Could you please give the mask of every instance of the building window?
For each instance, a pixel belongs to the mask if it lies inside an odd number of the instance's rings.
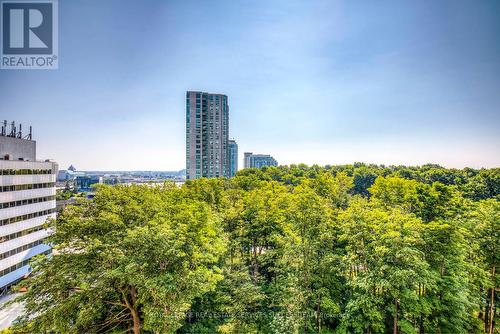
[[[0,203],[0,209],[4,209],[14,207],[25,205],[33,204],[43,202],[55,200],[55,196],[48,196],[44,197],[32,198],[28,199],[15,201],[10,202]]]
[[[44,229],[43,225],[39,225],[39,226],[14,233],[0,237],[0,243],[1,243],[18,238],[24,236],[25,236],[31,233],[39,231]]]
[[[0,171],[0,175],[29,175],[48,174],[52,174],[52,170],[50,169],[1,169]]]
[[[56,212],[55,208],[51,209],[50,209],[37,212],[19,216],[0,220],[0,226],[2,226],[22,221],[39,217],[48,215]]]
[[[4,186],[0,186],[0,192],[6,192],[15,191],[28,190],[46,188],[51,188],[55,186],[55,183],[40,183],[38,184],[26,184],[18,185]]]

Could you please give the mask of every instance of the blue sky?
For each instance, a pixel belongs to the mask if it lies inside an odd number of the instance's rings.
[[[500,2],[495,0],[407,1],[187,1],[59,0],[59,69],[52,71],[0,71],[0,118],[33,125],[40,158],[54,158],[64,169],[72,163],[80,170],[173,170],[185,168],[185,90],[197,90],[228,94],[230,107],[230,134],[239,144],[240,156],[246,151],[271,154],[281,163],[338,164],[359,161],[374,163],[416,165],[431,162],[450,167],[500,167]]]

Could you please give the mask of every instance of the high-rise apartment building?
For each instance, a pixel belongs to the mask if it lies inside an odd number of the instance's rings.
[[[270,155],[258,154],[254,154],[250,152],[245,152],[244,155],[244,168],[261,168],[265,166],[277,166],[278,164],[276,160],[271,156]]]
[[[57,172],[57,164],[50,161],[36,161],[36,142],[31,139],[31,133],[23,137],[21,130],[12,125],[12,130],[8,134],[5,122],[0,135],[0,294],[4,292],[12,285],[21,279],[30,272],[29,260],[36,255],[50,252],[50,246],[44,243],[50,232],[42,226],[48,218],[55,218],[56,213],[56,194],[55,183]]]
[[[229,126],[229,109],[227,96],[222,94],[214,94],[195,91],[188,91],[186,95],[186,179],[195,179],[203,177],[226,177],[230,175],[229,142],[228,144]]]
[[[229,153],[230,167],[230,171],[229,176],[233,176],[237,173],[238,169],[238,146],[235,140],[229,140]]]

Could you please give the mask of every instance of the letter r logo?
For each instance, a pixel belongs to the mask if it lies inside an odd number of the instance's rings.
[[[34,2],[2,2],[2,22],[3,54],[52,54],[53,38],[53,18],[52,3]]]

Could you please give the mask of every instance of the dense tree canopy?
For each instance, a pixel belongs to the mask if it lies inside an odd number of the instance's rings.
[[[221,271],[217,266],[218,259],[224,250],[224,242],[217,218],[206,203],[182,197],[182,191],[171,185],[161,187],[119,186],[103,186],[92,201],[82,201],[77,205],[67,208],[52,225],[56,232],[50,240],[54,245],[54,255],[36,262],[33,276],[29,281],[30,290],[23,296],[30,316],[36,315],[30,325],[33,332],[58,331],[65,333],[83,333],[104,332],[130,325],[135,333],[145,330],[153,330],[173,334],[183,321],[183,314],[188,310],[193,299],[214,288],[222,278]]]
[[[375,333],[498,333],[499,277],[500,169],[446,169],[436,165],[418,167],[358,165],[320,167],[299,165],[243,170],[231,179],[203,179],[187,182],[181,188],[169,183],[159,186],[101,186],[93,200],[82,200],[64,210],[57,220],[49,223],[55,233],[49,238],[54,246],[54,255],[35,261],[33,276],[21,283],[29,289],[21,298],[26,304],[26,313],[14,331],[40,333],[51,331],[65,333]]]

